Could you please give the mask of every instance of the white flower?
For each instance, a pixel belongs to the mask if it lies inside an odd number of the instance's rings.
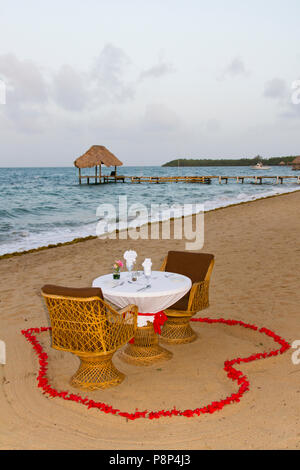
[[[135,263],[137,257],[137,253],[136,252],[132,250],[129,250],[125,252],[123,256],[126,261],[128,262]]]

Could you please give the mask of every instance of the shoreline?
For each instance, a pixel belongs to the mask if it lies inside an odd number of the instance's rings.
[[[6,259],[25,255],[50,249],[81,243],[90,240],[100,239],[102,235],[101,236],[93,235],[82,237],[77,237],[69,241],[54,243],[56,244],[43,245],[39,247],[27,250],[11,252],[0,255],[0,261]],[[238,203],[229,204],[225,206],[215,208],[204,211],[204,213],[211,213],[217,211],[226,209],[232,207],[248,204],[267,199],[285,196],[298,192],[300,188],[292,191],[260,197],[246,201],[242,201]],[[161,224],[163,221],[152,221],[141,225],[140,227],[157,223]],[[128,230],[128,227],[121,230],[117,229],[110,233],[118,233],[122,231]],[[167,220],[173,221],[176,219],[173,217]],[[187,217],[192,217],[196,214],[192,214]]]

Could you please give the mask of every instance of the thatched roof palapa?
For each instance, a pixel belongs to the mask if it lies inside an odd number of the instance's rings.
[[[73,164],[78,168],[89,168],[93,167],[97,165],[101,165],[102,163],[108,167],[113,166],[120,166],[124,164],[113,154],[109,151],[106,147],[98,145],[94,145],[84,154],[76,159]]]
[[[295,158],[292,163],[293,167],[293,170],[300,170],[300,156],[299,156]]]

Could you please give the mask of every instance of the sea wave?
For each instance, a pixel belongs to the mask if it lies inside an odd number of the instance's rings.
[[[12,230],[12,226],[7,226],[4,232],[5,226],[0,227],[0,255],[15,252],[19,252],[59,243],[69,242],[77,238],[100,235],[97,231],[97,225],[100,219],[93,218],[87,223],[75,223],[58,220],[50,224],[37,223],[29,230],[20,227],[20,230]],[[228,190],[222,194],[204,202],[204,212],[208,212],[219,208],[265,198],[272,196],[288,193],[300,190],[300,186],[293,185],[289,187],[285,186],[278,186],[262,190],[256,193],[242,192],[235,194]],[[106,220],[109,224],[109,232],[113,232],[117,229],[121,230],[133,226],[138,227],[146,223],[166,220],[170,218],[182,217],[182,205],[179,204],[177,210],[171,212],[162,210],[152,214],[152,218],[140,218],[137,222],[134,217],[128,219],[128,223],[120,222],[119,218]],[[0,210],[0,216],[6,217],[10,217],[9,212],[5,210]],[[191,207],[190,216],[196,212]],[[27,213],[20,210],[21,214]],[[101,233],[107,233],[107,229]],[[48,224],[47,230],[44,230]]]

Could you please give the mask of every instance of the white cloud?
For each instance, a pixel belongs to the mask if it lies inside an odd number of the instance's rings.
[[[126,79],[126,74],[132,62],[122,49],[108,43],[103,49],[96,60],[96,62],[92,72],[92,77],[96,82],[97,86],[95,89],[95,93],[97,93],[99,101],[105,102],[109,101],[116,102],[122,102],[133,99],[135,94],[135,88],[134,84]]]
[[[180,122],[178,117],[176,113],[172,110],[163,104],[152,104],[147,106],[145,112],[144,116],[142,120],[142,127],[145,131],[150,132],[171,132],[175,130],[179,127]]]
[[[164,76],[173,72],[174,72],[174,69],[172,65],[168,63],[164,62],[160,62],[160,63],[149,68],[141,72],[140,76],[140,80],[143,80],[149,78],[160,78]]]
[[[247,77],[251,74],[248,70],[247,70],[243,60],[239,57],[235,57],[224,69],[220,76],[216,79],[221,80],[225,78]]]
[[[264,97],[274,100],[278,107],[279,111],[276,117],[287,119],[300,119],[300,103],[294,102],[293,98],[294,94],[300,95],[300,91],[299,87],[294,88],[292,83],[289,87],[285,80],[280,78],[273,78],[265,83],[264,94],[263,92]]]
[[[122,49],[112,44],[106,44],[100,52],[93,64],[85,70],[79,70],[68,64],[64,64],[56,71],[45,71],[32,61],[21,60],[12,54],[0,55],[0,79],[4,80],[7,91],[6,95],[7,103],[1,110],[5,124],[25,133],[34,132],[41,132],[58,122],[67,129],[83,126],[93,118],[97,122],[103,122],[105,114],[111,112],[116,113],[117,109],[116,105],[133,102],[138,87],[144,79],[161,77],[173,71],[173,67],[161,58],[157,64],[142,71],[134,68],[130,59]],[[158,129],[160,122],[163,130],[174,128],[178,123],[178,118],[172,111],[161,105],[154,105],[147,108],[143,121],[145,128],[150,129]]]
[[[218,133],[221,129],[221,124],[219,120],[215,119],[209,119],[206,123],[205,127],[208,132],[214,134],[214,133]]]
[[[86,106],[88,102],[88,89],[89,85],[87,80],[82,73],[77,72],[74,68],[69,65],[63,65],[53,79],[53,96],[56,103],[61,107],[69,111],[82,111]]]
[[[30,61],[22,61],[12,54],[0,55],[0,68],[1,76],[6,85],[6,104],[3,111],[7,119],[18,129],[25,132],[39,132],[43,126],[43,115],[48,102],[48,86],[47,82],[38,66]]]
[[[22,61],[12,54],[0,55],[0,73],[6,84],[8,97],[9,101],[14,103],[22,101],[22,103],[29,102],[38,104],[47,102],[48,96],[47,83],[41,71],[37,65],[31,61]]]
[[[286,83],[283,79],[277,78],[273,78],[273,79],[266,82],[265,85],[264,92],[264,96],[268,98],[279,99],[285,98],[287,94],[287,87]]]

